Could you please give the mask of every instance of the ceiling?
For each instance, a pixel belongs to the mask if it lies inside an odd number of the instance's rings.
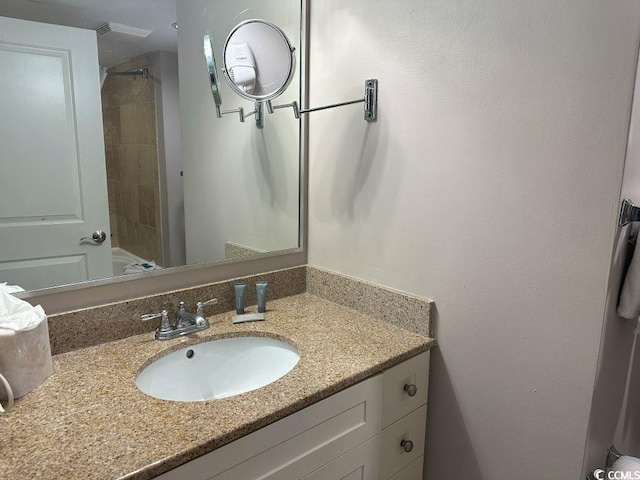
[[[153,31],[148,37],[143,38],[112,32],[105,35],[98,35],[98,51],[100,66],[109,67],[141,54],[158,51],[177,51],[177,31],[171,25],[176,21],[176,0],[0,0],[0,16],[2,16],[95,30],[99,26],[107,22],[113,22]]]

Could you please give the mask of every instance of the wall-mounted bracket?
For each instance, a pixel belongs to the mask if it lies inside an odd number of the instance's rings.
[[[377,120],[377,107],[378,83],[378,79],[369,79],[365,81],[365,87],[364,98],[356,100],[349,101],[318,107],[300,110],[296,101],[287,104],[277,105],[272,105],[271,101],[266,101],[268,113],[272,114],[275,110],[285,108],[292,107],[295,118],[300,118],[300,115],[317,111],[335,108],[353,104],[364,103],[364,119],[368,122],[372,122]]]
[[[256,126],[258,129],[262,129],[264,126],[264,106],[263,102],[256,101],[254,111],[249,113],[245,115],[245,118],[255,114]]]
[[[624,199],[622,203],[619,218],[618,225],[621,227],[626,225],[631,222],[640,221],[640,207],[635,206],[629,199]]]

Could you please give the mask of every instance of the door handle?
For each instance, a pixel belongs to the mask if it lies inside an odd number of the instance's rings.
[[[102,244],[106,239],[106,234],[104,231],[100,230],[96,230],[92,235],[91,237],[83,237],[80,239],[80,243],[86,242],[90,242],[97,245]]]

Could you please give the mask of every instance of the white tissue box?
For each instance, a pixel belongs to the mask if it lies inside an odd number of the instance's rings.
[[[22,397],[44,382],[53,373],[48,326],[46,318],[33,329],[15,331],[0,329],[0,372],[7,380],[12,388],[15,398]],[[0,399],[7,400],[7,394],[0,385]]]

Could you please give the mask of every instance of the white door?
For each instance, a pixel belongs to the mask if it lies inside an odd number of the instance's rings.
[[[112,276],[104,145],[96,35],[93,31],[0,17],[0,281],[19,285],[28,290]],[[104,243],[80,242],[81,237],[91,237],[96,230],[107,232]]]

